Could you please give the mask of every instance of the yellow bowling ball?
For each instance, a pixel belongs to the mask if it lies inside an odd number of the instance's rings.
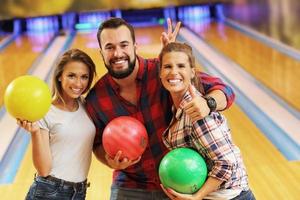
[[[21,76],[13,80],[7,87],[4,96],[4,104],[8,112],[15,118],[32,122],[36,121],[42,118],[48,111],[50,107],[51,103],[51,94],[48,85],[43,81],[37,77],[29,75],[24,75],[26,76]]]

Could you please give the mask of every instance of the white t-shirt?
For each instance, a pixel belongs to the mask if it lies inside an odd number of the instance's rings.
[[[211,193],[204,197],[204,199],[219,200],[229,200],[234,198],[239,195],[242,191],[242,189],[221,189]]]
[[[83,106],[79,101],[79,107],[77,111],[71,112],[62,110],[52,105],[51,106],[49,111],[43,119],[39,121],[40,127],[48,131],[50,136],[50,146],[52,157],[52,166],[50,175],[67,181],[76,182],[83,182],[87,177],[91,162],[93,141],[95,136],[95,126],[87,114]]]

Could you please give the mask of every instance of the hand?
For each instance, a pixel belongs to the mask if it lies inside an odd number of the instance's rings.
[[[168,197],[172,200],[196,200],[196,197],[194,195],[190,194],[185,194],[179,193],[175,191],[170,188],[165,188],[161,183],[160,185],[162,189]],[[198,198],[197,200],[199,200]]]
[[[30,122],[26,120],[23,120],[17,119],[17,123],[20,127],[25,129],[27,131],[31,133],[35,133],[39,131],[40,129],[40,128],[37,122]]]
[[[114,169],[120,170],[125,169],[130,166],[135,164],[140,161],[141,157],[137,158],[139,159],[133,160],[129,160],[126,158],[122,158],[124,159],[120,160],[120,156],[122,155],[122,151],[118,151],[114,158],[113,159],[107,154],[106,153],[105,157],[109,166]]]
[[[172,22],[170,18],[168,18],[167,21],[168,26],[167,33],[165,32],[163,32],[160,38],[160,39],[162,46],[163,47],[167,45],[168,43],[175,42],[181,25],[181,22],[177,22],[176,26],[175,27],[174,32],[172,29]]]
[[[210,110],[205,99],[196,92],[194,86],[190,85],[189,87],[189,91],[192,98],[192,100],[187,103],[183,108],[186,114],[191,118],[192,122],[193,123],[207,116],[210,112]]]

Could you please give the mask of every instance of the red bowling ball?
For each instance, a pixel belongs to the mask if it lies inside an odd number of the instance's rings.
[[[104,130],[102,138],[103,146],[106,153],[113,159],[118,151],[122,151],[122,155],[121,155],[120,159],[126,158],[130,160],[135,160],[143,154],[148,143],[148,137],[147,132],[143,124],[135,118],[127,116],[122,116],[114,119],[108,123]]]

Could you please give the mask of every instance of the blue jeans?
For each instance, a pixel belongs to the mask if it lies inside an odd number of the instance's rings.
[[[250,189],[246,191],[243,191],[236,197],[231,200],[255,200],[255,198],[251,190]]]
[[[86,196],[86,190],[89,185],[86,181],[79,183],[71,183],[57,178],[51,177],[42,177],[39,176],[35,177],[34,181],[29,190],[26,197],[26,200],[84,200]]]
[[[169,200],[169,199],[162,190],[154,191],[148,191],[141,189],[122,188],[121,187],[113,186],[111,188],[111,193],[110,200]]]
[[[112,186],[111,189],[111,193],[110,200],[169,200],[169,199],[162,190],[149,192],[149,191],[144,190],[140,189],[135,189],[116,187],[118,186]],[[240,192],[240,195],[232,199],[233,200],[255,200],[255,198],[251,190],[249,189],[250,190]]]

